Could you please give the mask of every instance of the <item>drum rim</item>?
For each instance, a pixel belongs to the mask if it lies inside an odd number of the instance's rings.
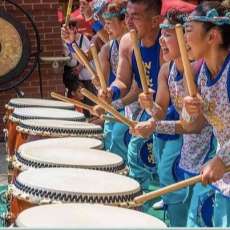
[[[14,110],[12,114],[9,117],[9,119],[13,122],[18,123],[22,120],[36,119],[41,120],[39,119],[52,120],[59,120],[74,121],[81,122],[86,120],[85,116],[83,113],[75,112],[71,110],[64,110],[65,111],[67,111],[67,113],[71,111],[72,113],[76,113],[77,114],[67,117],[50,117],[46,115],[42,116],[27,114],[24,111],[24,114],[20,114],[20,110],[18,115],[17,111]],[[45,111],[45,109],[49,109],[54,111],[52,112],[54,112],[61,109],[53,108],[35,107],[26,107],[24,108],[15,108],[18,109],[28,110],[31,109],[40,109]],[[63,111],[63,109],[61,110],[62,111]]]
[[[120,173],[125,175],[127,173],[127,169],[125,164],[123,160],[117,163],[113,163],[105,165],[72,165],[74,164],[70,165],[61,163],[60,164],[46,161],[40,161],[36,159],[36,161],[25,156],[21,156],[24,154],[17,151],[14,157],[15,160],[14,163],[13,163],[16,168],[20,170],[20,168],[25,170],[31,168],[74,168],[89,169],[103,171],[111,172],[116,173]]]
[[[75,106],[73,104],[60,101],[48,99],[32,98],[12,98],[7,104],[8,109],[21,108],[32,107],[36,107],[51,108],[66,109],[71,110],[75,110]],[[15,100],[19,100],[17,99],[39,100],[50,101],[54,101],[55,103],[59,102],[59,103],[63,104],[63,106],[59,106],[45,105],[35,105],[31,104],[33,105],[23,104],[24,103],[18,104],[19,103],[12,101]]]
[[[133,201],[135,197],[141,195],[142,193],[140,184],[136,181],[134,182],[138,185],[136,188],[132,188],[132,190],[127,191],[123,191],[115,193],[110,192],[100,193],[95,193],[89,192],[89,193],[82,191],[78,192],[57,190],[53,190],[49,188],[44,188],[40,185],[30,185],[29,183],[18,181],[21,179],[17,177],[14,182],[12,186],[12,194],[19,197],[19,199],[27,201],[31,200],[32,202],[37,203],[41,202],[42,200],[46,200],[50,202],[50,203],[54,202],[77,203],[91,203],[112,204],[116,204],[128,202]],[[97,172],[94,170],[83,169],[85,171],[91,171]],[[111,174],[114,173],[104,172],[102,173]],[[130,182],[132,180],[134,179],[129,178]],[[33,171],[40,170],[38,169]],[[126,178],[127,181],[127,177]]]
[[[62,127],[45,127],[44,125],[39,127],[32,126],[31,124],[25,124],[24,122],[28,121],[32,121],[36,123],[36,120],[31,119],[27,119],[20,122],[20,123],[16,128],[19,132],[31,135],[36,135],[54,137],[62,137],[69,136],[78,137],[76,136],[83,137],[102,137],[103,131],[101,127],[96,125],[92,125],[92,127],[87,127],[85,126],[84,128],[79,126],[78,128]],[[44,120],[48,120],[46,119],[36,119],[39,121]],[[61,120],[51,119],[54,121],[59,121]],[[81,122],[76,122],[80,125]],[[74,124],[74,121],[70,121],[73,122]]]

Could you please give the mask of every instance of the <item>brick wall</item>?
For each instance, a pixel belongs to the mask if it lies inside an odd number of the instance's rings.
[[[41,40],[41,46],[42,52],[41,56],[58,56],[62,55],[62,46],[60,36],[60,26],[57,19],[56,11],[58,7],[58,0],[15,0],[20,6],[30,13],[39,31],[40,36]],[[42,63],[41,67],[43,83],[43,88],[44,98],[49,98],[50,92],[55,91],[63,92],[64,88],[62,82],[62,70],[60,67],[59,71],[54,71],[51,64]],[[38,72],[37,68],[32,75],[25,82],[18,87],[25,93],[25,97],[40,97],[39,84]],[[26,19],[23,14],[11,5],[6,3],[7,12],[12,14],[18,20],[24,24],[26,28],[30,35],[30,39],[32,48],[34,48],[35,44],[35,36],[32,29],[31,25]],[[4,112],[4,105],[12,98],[16,96],[15,91],[11,90],[10,91],[0,92],[0,120],[3,116]],[[2,122],[0,122],[0,138],[2,138],[2,131],[3,126]],[[4,1],[1,1],[0,6],[0,10],[4,10]]]

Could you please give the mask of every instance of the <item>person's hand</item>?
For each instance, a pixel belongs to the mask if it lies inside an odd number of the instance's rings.
[[[112,95],[113,97],[112,92],[111,88],[107,88],[107,90],[105,91],[100,88],[98,91],[98,97],[99,97],[104,100],[110,104],[111,104],[112,100]]]
[[[142,109],[151,109],[153,106],[153,96],[155,92],[151,89],[150,88],[148,93],[144,93],[144,92],[139,94],[139,100],[138,100]]]
[[[223,161],[217,156],[211,160],[201,168],[202,182],[204,185],[209,184],[217,181],[221,179],[223,176],[225,172],[225,166]]]
[[[149,120],[144,122],[139,122],[134,126],[135,127],[130,129],[131,134],[135,136],[140,136],[146,139],[150,137],[153,133],[155,130],[155,121],[152,119]]]
[[[72,43],[75,39],[75,35],[74,31],[70,29],[70,28],[65,25],[63,25],[61,29],[61,36],[62,40],[66,42],[67,43]]]
[[[95,105],[92,109],[92,114],[100,118],[104,113],[105,115],[105,110],[101,107],[99,105]]]
[[[186,110],[186,111],[190,116],[194,117],[198,117],[202,112],[202,102],[200,97],[196,97],[186,96],[183,100],[183,105]]]

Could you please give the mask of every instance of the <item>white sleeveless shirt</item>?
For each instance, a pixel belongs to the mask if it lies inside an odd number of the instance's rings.
[[[217,137],[219,148],[217,153],[220,158],[224,161],[225,165],[230,165],[230,53],[224,63],[219,73],[215,78],[216,79],[211,79],[211,75],[205,63],[202,66],[199,75],[198,80],[198,84],[200,92],[204,102],[203,111],[206,118],[213,127],[215,136]],[[226,196],[230,197],[230,173],[227,173],[222,179],[217,182],[213,184],[219,190]]]

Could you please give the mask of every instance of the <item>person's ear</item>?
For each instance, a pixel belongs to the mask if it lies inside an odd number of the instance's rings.
[[[152,27],[154,28],[159,27],[160,22],[161,24],[162,18],[160,15],[156,15],[158,16],[153,16],[152,19]]]
[[[214,29],[211,29],[207,35],[208,36],[208,40],[207,38],[209,44],[213,44],[213,43],[217,44],[216,43],[220,44],[222,39],[220,33],[218,29],[212,28]]]

